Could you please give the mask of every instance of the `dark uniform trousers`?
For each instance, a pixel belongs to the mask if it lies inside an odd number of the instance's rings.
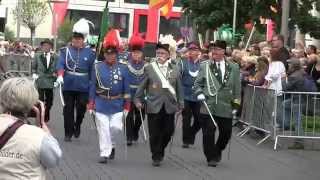
[[[50,110],[53,104],[53,89],[47,88],[49,89],[38,89],[39,97],[39,98],[43,103],[44,101],[45,107],[45,122],[48,122],[50,119]]]
[[[174,120],[175,114],[168,114],[165,110],[164,105],[159,112],[160,113],[154,114],[148,114],[148,123],[150,139],[150,147],[152,155],[152,159],[155,160],[162,160],[164,156],[166,147],[170,141],[174,131]]]
[[[132,102],[131,107],[132,107],[130,112],[128,114],[126,121],[126,126],[127,140],[130,141],[137,141],[139,137],[139,130],[143,120],[145,119],[143,119],[141,120],[139,109],[135,107],[135,106]],[[144,109],[141,110],[142,114],[142,119],[145,116]]]
[[[217,123],[219,127],[219,135],[218,139],[216,143],[214,143],[216,129],[209,115],[204,114],[200,114],[200,118],[199,121],[202,129],[203,135],[203,147],[204,153],[208,161],[214,160],[218,162],[220,157],[221,159],[221,153],[226,147],[231,137],[232,129],[232,119],[219,117],[214,116],[214,118]]]
[[[185,100],[184,107],[183,112],[182,110],[183,122],[182,126],[183,134],[183,143],[186,144],[194,144],[196,134],[200,129],[201,128],[199,122],[200,111],[201,103],[199,102],[194,102]],[[193,116],[193,122],[191,125],[191,119]]]
[[[65,135],[66,137],[70,137],[73,135],[76,128],[80,128],[82,122],[86,111],[86,106],[88,102],[88,93],[84,92],[72,91],[63,91],[64,101],[65,101],[65,105],[63,110],[64,118]],[[74,118],[75,114],[74,110],[76,107],[76,119]]]

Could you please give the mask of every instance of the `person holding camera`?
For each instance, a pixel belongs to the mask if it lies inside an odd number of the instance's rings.
[[[37,102],[39,96],[37,90],[34,85],[33,82],[25,78],[11,78],[3,82],[0,89],[0,106],[1,110],[0,119],[0,169],[1,179],[25,179],[34,180],[45,179],[45,172],[47,168],[55,167],[59,162],[62,156],[62,152],[56,139],[51,134],[43,119],[39,123],[40,127],[33,126],[25,123],[28,115]]]

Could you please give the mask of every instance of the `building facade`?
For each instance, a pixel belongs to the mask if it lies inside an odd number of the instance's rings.
[[[119,28],[122,30],[120,34],[121,38],[128,38],[134,33],[138,32],[144,34],[147,30],[148,0],[111,0],[108,5],[109,9],[109,27]],[[93,22],[95,26],[93,34],[99,34],[101,18],[103,9],[106,4],[106,0],[69,0],[68,10],[69,16],[72,20],[77,20],[83,17]],[[173,34],[178,37],[180,33],[180,28],[181,6],[180,0],[176,0],[171,14],[169,20],[162,16],[160,19],[160,25],[159,34]]]
[[[134,32],[145,33],[147,28],[148,0],[109,0],[109,27],[119,28],[122,30],[120,34],[122,38],[129,38]],[[76,21],[81,18],[85,18],[93,22],[95,26],[90,33],[94,35],[99,35],[102,12],[106,4],[106,0],[59,0],[62,1],[68,1],[67,14],[66,18]],[[180,34],[180,29],[181,5],[180,0],[176,0],[171,14],[169,19],[162,17],[160,19],[160,25],[159,34],[173,34],[178,38]],[[17,5],[18,0],[2,0],[1,5],[7,11],[4,18],[7,28],[14,31],[17,36],[17,23],[12,12]],[[54,28],[53,16],[49,10],[49,12],[44,22],[45,23],[39,25],[36,29],[35,35],[37,39],[48,38],[53,38],[52,28]],[[30,30],[20,25],[20,38],[30,38]]]

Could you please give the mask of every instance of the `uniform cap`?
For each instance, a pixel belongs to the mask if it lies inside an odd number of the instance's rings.
[[[138,50],[142,51],[142,50],[144,47],[144,39],[138,34],[136,34],[132,36],[129,41],[129,47],[131,51]]]

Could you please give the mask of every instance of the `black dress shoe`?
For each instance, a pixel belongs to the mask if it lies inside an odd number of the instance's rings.
[[[135,136],[134,134],[133,141],[138,141],[139,137],[139,135],[137,133]]]
[[[153,160],[152,165],[152,166],[157,167],[158,167],[162,164],[160,163],[161,161],[160,160]]]
[[[182,148],[189,148],[189,144],[184,144],[183,143]]]
[[[113,160],[115,157],[115,148],[112,148],[112,151],[109,157],[110,160]]]
[[[208,160],[208,166],[211,167],[216,167],[218,164],[218,162],[214,160],[210,160],[209,162]]]
[[[75,138],[79,138],[80,134],[80,130],[81,132],[80,128],[81,130],[80,126],[76,126],[74,132],[74,136]]]
[[[99,161],[98,162],[102,164],[107,164],[107,162],[108,158],[106,157],[101,157]]]
[[[64,141],[67,142],[71,142],[71,137],[69,136],[65,136]]]
[[[127,146],[132,146],[132,141],[131,140],[127,140]]]

